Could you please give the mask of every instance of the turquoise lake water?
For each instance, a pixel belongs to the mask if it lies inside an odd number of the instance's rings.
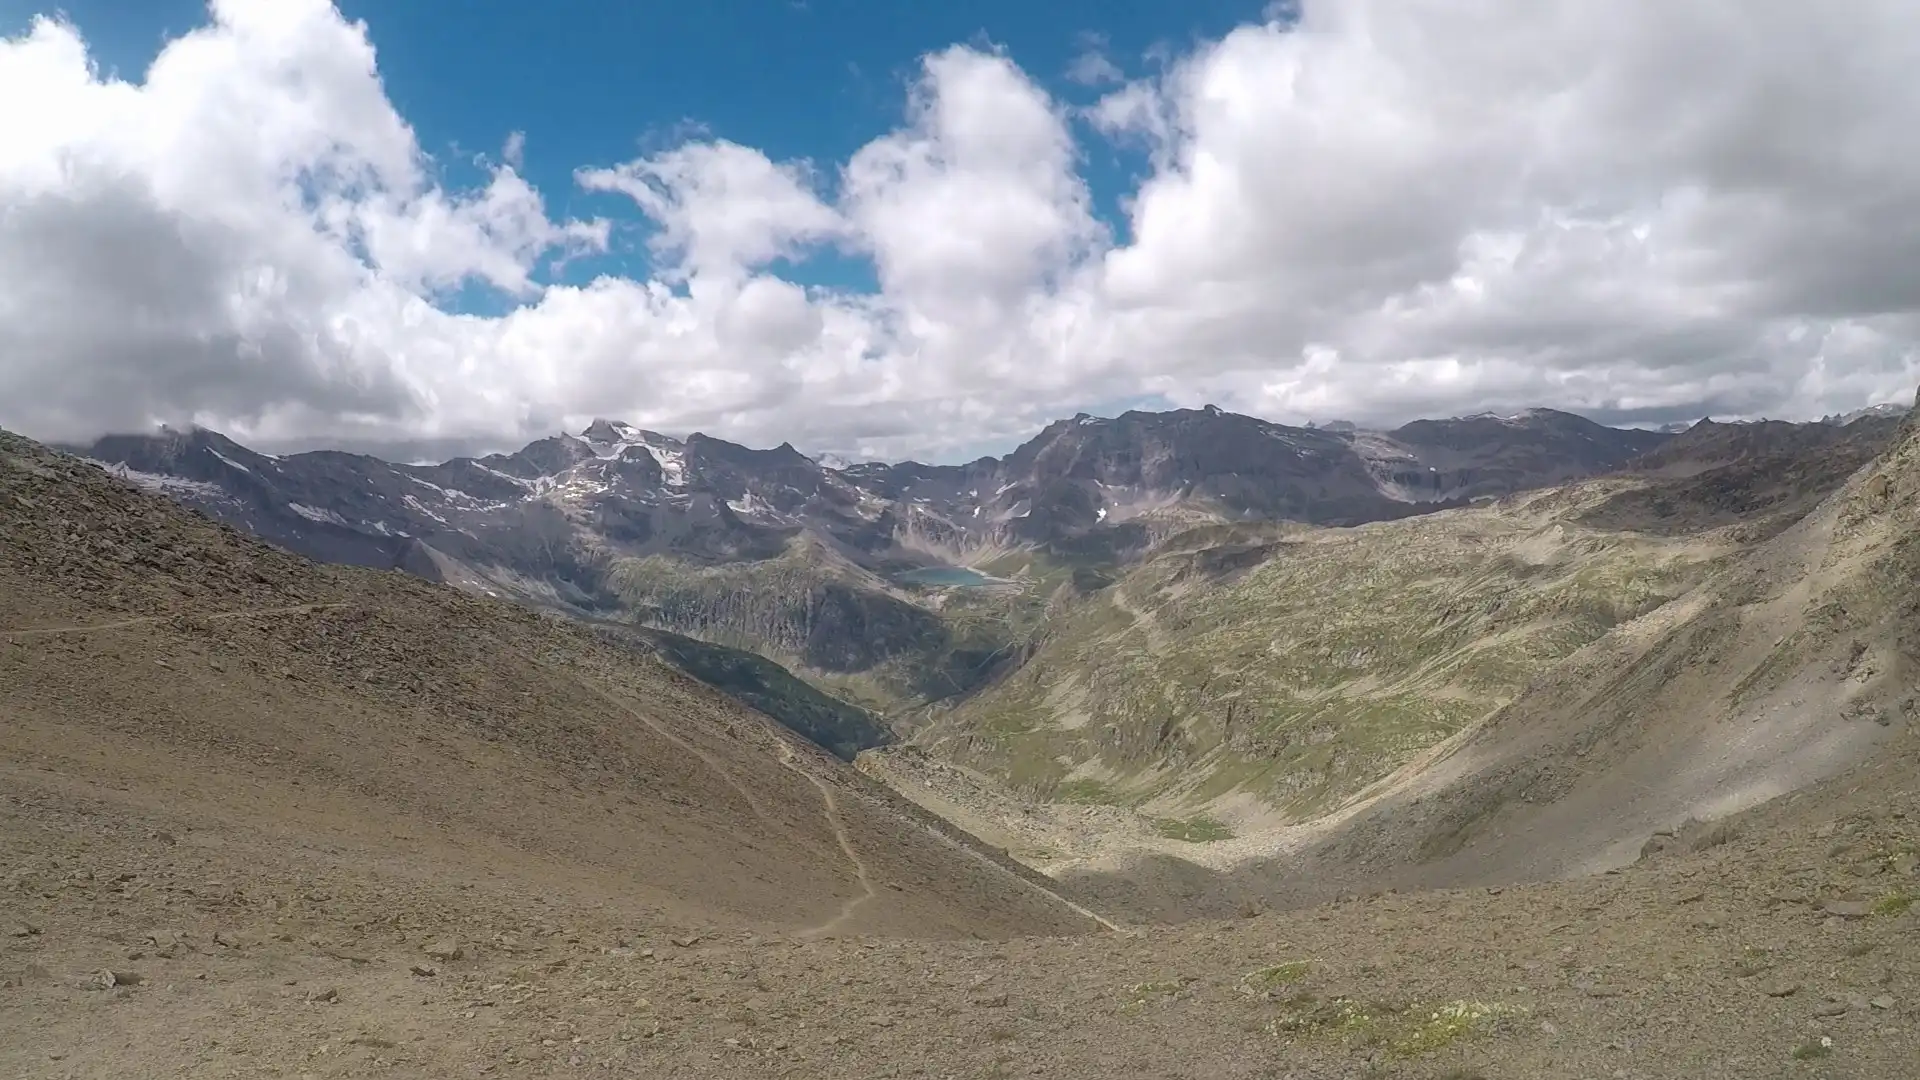
[[[915,569],[897,575],[897,580],[910,584],[944,587],[975,587],[991,584],[994,580],[969,568],[940,566]]]

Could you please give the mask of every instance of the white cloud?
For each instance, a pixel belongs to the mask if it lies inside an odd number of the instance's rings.
[[[1108,43],[1105,37],[1097,33],[1082,34],[1082,49],[1069,66],[1066,75],[1070,81],[1086,86],[1096,86],[1126,82],[1124,73],[1108,54]]]
[[[523,176],[526,136],[514,131],[479,189],[443,188],[382,88],[367,33],[318,0],[217,0],[208,26],[168,44],[140,84],[102,78],[76,28],[47,20],[0,46],[0,100],[34,102],[0,117],[0,424],[55,439],[164,420],[205,422],[268,445],[340,441],[366,447],[498,447],[600,414],[772,444],[924,455],[1015,435],[1078,407],[1151,394],[1288,418],[1383,420],[1542,403],[1650,418],[1735,414],[1816,415],[1907,395],[1920,375],[1920,157],[1908,136],[1920,126],[1920,11],[1904,0],[1691,0],[1656,6],[1585,0],[1309,0],[1177,58],[1152,80],[1114,84],[1114,65],[1077,72],[1112,89],[1086,113],[1101,138],[1145,140],[1153,163],[1116,235],[1096,218],[1085,175],[1107,150],[1077,144],[1065,108],[1002,54],[959,46],[927,56],[900,124],[842,162],[783,162],[736,143],[698,139],[628,163],[572,162],[583,188],[625,195],[650,220],[656,279],[548,286],[552,261],[608,246],[608,221],[554,221]],[[795,286],[782,262],[829,249],[870,260],[880,289],[871,295]],[[447,314],[435,299],[476,280],[522,301],[498,318]]]
[[[651,244],[672,276],[728,275],[760,267],[780,257],[797,255],[811,244],[838,236],[843,231],[840,217],[814,194],[806,170],[797,165],[774,163],[759,151],[727,141],[693,144],[613,168],[581,170],[577,180],[588,190],[619,192],[633,199],[660,227]]]

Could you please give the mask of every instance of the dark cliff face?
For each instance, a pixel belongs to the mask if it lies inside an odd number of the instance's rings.
[[[353,527],[335,506],[348,510],[376,498],[385,464],[344,454],[321,455],[320,468],[284,475],[277,459],[254,452],[214,432],[198,429],[187,431],[164,430],[157,436],[108,436],[82,452],[124,478],[160,490],[216,518],[320,561],[385,569],[400,566],[424,567],[405,535]]]
[[[1654,450],[1630,461],[1625,470],[1643,483],[1621,492],[1584,516],[1586,522],[1604,528],[1630,528],[1662,534],[1692,533],[1737,524],[1744,539],[1765,537],[1801,518],[1825,497],[1841,487],[1854,472],[1880,455],[1899,439],[1904,419],[1894,410],[1872,410],[1849,422],[1794,423],[1778,421],[1717,423],[1705,419]]]
[[[1388,434],[1413,452],[1415,464],[1394,474],[1396,482],[1457,498],[1480,498],[1549,485],[1617,469],[1639,455],[1660,446],[1672,436],[1664,432],[1608,428],[1573,414],[1536,408],[1510,417],[1482,416],[1442,420],[1417,420]]]
[[[1882,445],[1891,438],[1904,418],[1900,413],[1886,410],[1868,412],[1849,422],[1796,423],[1781,421],[1726,423],[1701,420],[1658,447],[1631,460],[1626,467],[1632,471],[1648,473],[1687,473],[1738,461],[1804,453],[1832,447],[1855,445]]]
[[[1208,409],[1153,413],[1129,412],[1110,421],[1082,417],[1057,423],[1007,458],[1008,474],[1034,485],[1073,481],[1164,491],[1188,491],[1218,497],[1235,510],[1260,513],[1310,505],[1316,491],[1344,484],[1364,484],[1366,480],[1348,441],[1322,431],[1287,427],[1244,416]]]
[[[1607,428],[1571,414],[1536,409],[1511,418],[1481,417],[1415,422],[1389,433],[1365,432],[1348,425],[1311,428],[1291,427],[1209,408],[1158,413],[1130,412],[1109,420],[1082,415],[1052,424],[997,465],[996,488],[1026,501],[1016,534],[1032,541],[1058,540],[1114,521],[1105,504],[1131,497],[1167,497],[1215,506],[1229,516],[1341,525],[1388,519],[1604,472],[1665,441],[1665,433]]]

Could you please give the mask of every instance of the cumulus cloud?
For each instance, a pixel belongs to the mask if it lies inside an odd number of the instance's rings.
[[[815,195],[805,168],[792,164],[777,164],[758,151],[727,141],[690,145],[616,167],[580,170],[577,181],[586,189],[617,192],[631,198],[660,227],[651,242],[666,275],[677,278],[732,275],[761,267],[777,258],[797,256],[811,244],[838,236],[843,228],[840,217]]]
[[[582,189],[622,195],[650,226],[651,276],[554,285],[557,263],[609,246],[613,223],[554,219],[524,175],[526,136],[503,131],[501,160],[474,189],[445,186],[382,87],[370,34],[320,0],[214,0],[205,26],[168,43],[139,83],[104,77],[90,62],[81,28],[45,18],[0,47],[0,100],[34,102],[0,115],[0,425],[66,440],[163,421],[208,423],[267,446],[500,447],[605,413],[661,428],[854,452],[940,456],[1023,434],[1055,415],[1140,397],[1222,405],[1285,420],[1347,418],[1370,422],[1547,403],[1619,420],[1826,413],[1907,396],[1920,376],[1920,161],[1908,134],[1920,128],[1920,12],[1904,0],[1700,0],[1628,6],[1595,0],[1303,0],[1126,83],[1102,52],[1067,74],[1105,94],[1075,113],[1002,53],[959,45],[924,57],[898,123],[842,162],[775,161],[755,148],[702,137],[629,162],[569,162]],[[1110,223],[1095,213],[1088,162],[1108,155],[1076,137],[1144,144],[1151,168]],[[871,262],[875,292],[801,287],[790,267],[822,251]],[[517,302],[505,315],[460,314],[449,299],[478,283]]]

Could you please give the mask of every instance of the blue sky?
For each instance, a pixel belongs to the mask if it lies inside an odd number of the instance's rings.
[[[31,106],[0,110],[0,424],[63,442],[168,422],[206,423],[275,450],[309,446],[502,448],[601,416],[766,446],[949,460],[1019,441],[1062,415],[1203,402],[1288,423],[1342,419],[1388,428],[1411,418],[1554,406],[1625,424],[1739,415],[1814,416],[1910,397],[1920,374],[1920,262],[1886,223],[1920,219],[1919,101],[1909,87],[1920,27],[1913,0],[1852,0],[1839,11],[1801,4],[1620,5],[1617,0],[1301,0],[1283,21],[1266,0],[981,0],[968,4],[770,0],[667,3],[339,0],[351,25],[322,0],[222,0],[216,20],[195,0],[63,0],[73,27],[16,36],[57,0],[0,0],[0,94]],[[1095,47],[1127,86],[1085,86],[1069,73]],[[545,203],[490,166],[516,131],[525,139],[517,170]],[[157,80],[143,76],[170,37],[206,29]],[[861,168],[850,190],[807,191],[797,158],[830,187],[857,150]],[[407,166],[424,150],[439,173],[422,179]],[[88,60],[132,87],[89,79]],[[550,260],[583,249],[555,282]]]
[[[482,179],[470,156],[498,154],[511,131],[525,132],[525,176],[541,190],[554,217],[606,216],[622,224],[611,253],[569,262],[560,280],[580,281],[602,272],[645,275],[640,216],[624,197],[579,192],[571,177],[577,167],[611,165],[678,142],[695,130],[762,150],[774,159],[809,158],[827,174],[861,146],[897,126],[920,56],[956,43],[998,47],[1066,104],[1092,104],[1101,91],[1068,77],[1077,59],[1096,48],[1129,77],[1148,74],[1162,55],[1178,55],[1260,15],[1267,4],[1250,0],[1049,0],[979,0],[959,5],[888,0],[704,0],[694,3],[559,0],[538,4],[490,0],[339,0],[343,15],[366,22],[389,96],[455,186]],[[164,41],[206,22],[206,5],[196,0],[65,0],[57,6],[81,29],[102,68],[137,81]],[[1122,234],[1121,198],[1147,166],[1138,154],[1089,138],[1083,172],[1106,222]],[[871,288],[871,271],[863,264],[822,251],[786,274],[800,283]],[[46,0],[0,0],[0,33],[16,34],[49,5]],[[496,312],[501,299],[470,287],[453,300],[462,309]]]

